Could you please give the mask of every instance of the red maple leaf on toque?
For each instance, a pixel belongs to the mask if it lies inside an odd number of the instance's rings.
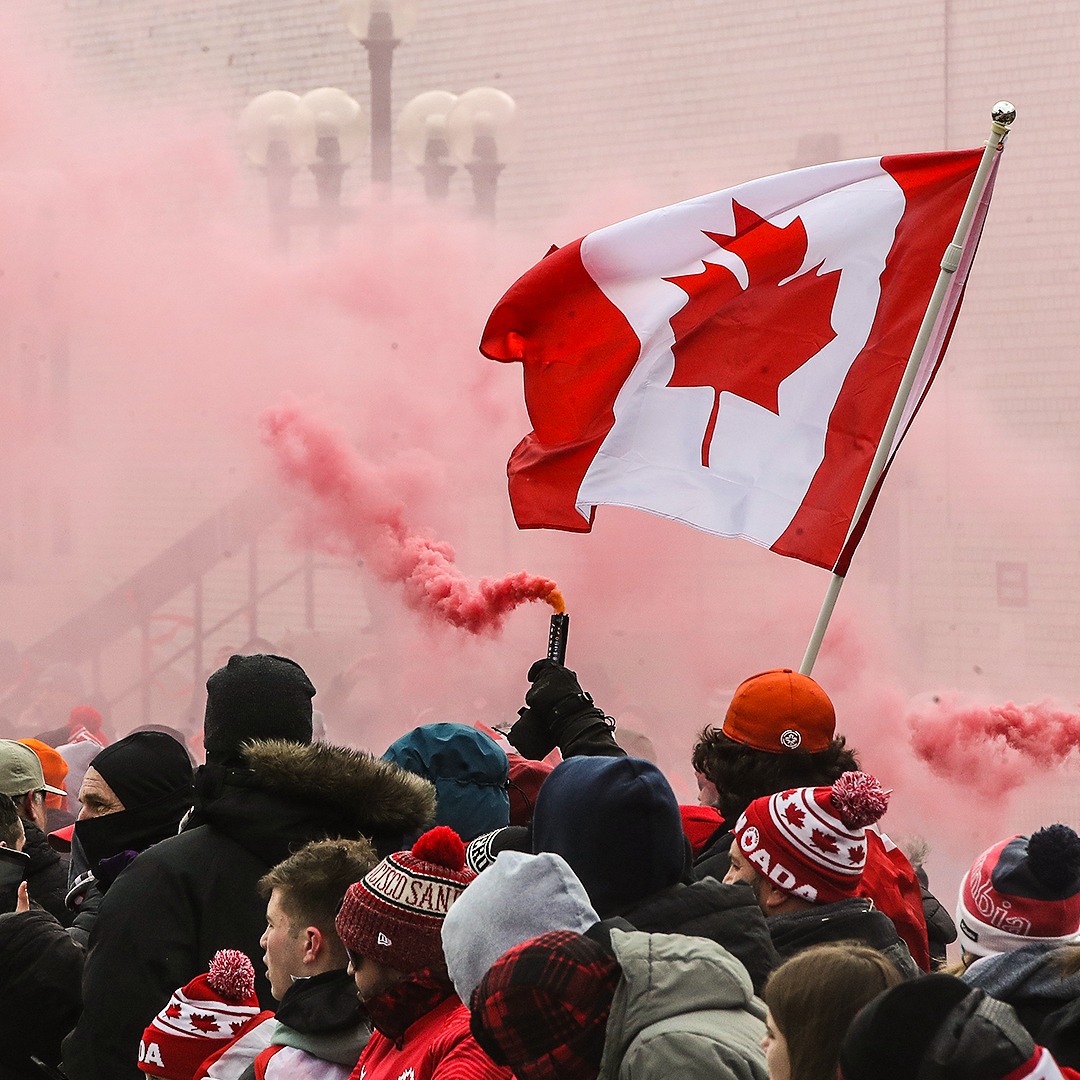
[[[864,861],[865,853],[862,845],[855,845],[848,848],[848,858],[851,863],[856,865]]]
[[[830,321],[841,271],[818,274],[821,264],[799,275],[807,250],[806,230],[799,216],[781,229],[733,200],[735,235],[704,232],[716,245],[737,254],[746,266],[749,282],[744,290],[731,270],[705,261],[702,273],[667,279],[687,293],[689,300],[669,321],[674,334],[675,367],[669,387],[711,386],[716,394],[702,444],[702,465],[707,467],[722,392],[726,391],[778,414],[778,385],[836,337]]]
[[[209,1032],[218,1030],[218,1022],[214,1016],[206,1014],[194,1013],[191,1019],[191,1025],[197,1030],[201,1032]]]
[[[785,820],[794,828],[801,829],[805,821],[805,812],[792,803],[785,806],[783,813]]]
[[[179,1018],[182,1014],[182,1008],[175,1002],[169,1005],[165,1011],[165,1015],[170,1018],[175,1019]]]
[[[838,846],[835,840],[828,834],[816,828],[811,832],[811,843],[820,851],[827,853],[838,853]]]

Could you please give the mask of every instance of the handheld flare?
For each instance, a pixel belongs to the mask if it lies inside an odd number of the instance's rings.
[[[564,612],[559,612],[552,615],[550,619],[550,626],[547,658],[560,665],[565,665],[566,644],[568,635],[569,615]]]

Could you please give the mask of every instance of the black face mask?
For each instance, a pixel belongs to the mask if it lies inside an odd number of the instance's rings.
[[[180,820],[190,807],[192,799],[190,788],[168,794],[150,804],[112,814],[77,821],[74,829],[73,850],[76,839],[84,852],[86,867],[96,872],[100,862],[126,850],[141,852],[151,845],[178,833]]]
[[[30,856],[13,848],[3,847],[0,850],[0,891],[13,890],[25,879],[30,863]]]

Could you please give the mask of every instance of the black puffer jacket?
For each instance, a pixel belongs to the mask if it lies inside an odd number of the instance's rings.
[[[431,783],[368,754],[324,744],[301,745],[276,741],[255,744],[244,752],[249,770],[204,766],[197,781],[197,825],[144,851],[116,880],[104,897],[90,940],[84,984],[85,1009],[80,1024],[64,1044],[64,1070],[71,1080],[138,1080],[137,1048],[144,1029],[176,989],[207,969],[216,949],[239,948],[255,961],[257,993],[264,1008],[274,1005],[263,971],[259,941],[265,926],[265,902],[257,894],[256,883],[271,867],[312,839],[335,836],[372,838],[382,852],[397,849],[404,834],[413,835],[435,816],[435,794]]]
[[[744,964],[750,974],[755,993],[760,994],[768,975],[779,964],[780,959],[771,939],[769,926],[750,887],[742,883],[728,885],[709,878],[690,885],[679,883],[652,896],[620,914],[633,928],[649,933],[672,933],[707,938],[723,946]]]
[[[23,850],[31,858],[26,878],[30,898],[66,926],[70,925],[74,916],[65,906],[65,898],[67,890],[67,869],[60,857],[49,845],[47,838],[40,828],[32,822],[24,819],[23,823],[26,836],[26,841]]]
[[[826,904],[817,904],[805,909],[773,916],[767,920],[773,943],[781,958],[785,960],[813,945],[846,941],[855,941],[881,952],[892,961],[904,978],[911,979],[921,974],[904,941],[900,938],[892,921],[874,907],[871,901],[859,897]]]
[[[0,1080],[42,1080],[43,1075],[29,1060],[34,1055],[52,1066],[59,1063],[61,1041],[79,1017],[83,953],[54,918],[42,909],[0,915],[0,1032]]]

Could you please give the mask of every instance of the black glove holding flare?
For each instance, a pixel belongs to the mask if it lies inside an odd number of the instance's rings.
[[[579,755],[610,756],[623,756],[624,752],[614,741],[614,721],[595,705],[590,694],[582,690],[574,671],[546,657],[533,663],[528,672],[528,678],[532,685],[525,697],[526,707],[519,710],[519,718],[508,733],[508,740],[524,757],[535,760],[543,759],[558,745],[564,757]]]

